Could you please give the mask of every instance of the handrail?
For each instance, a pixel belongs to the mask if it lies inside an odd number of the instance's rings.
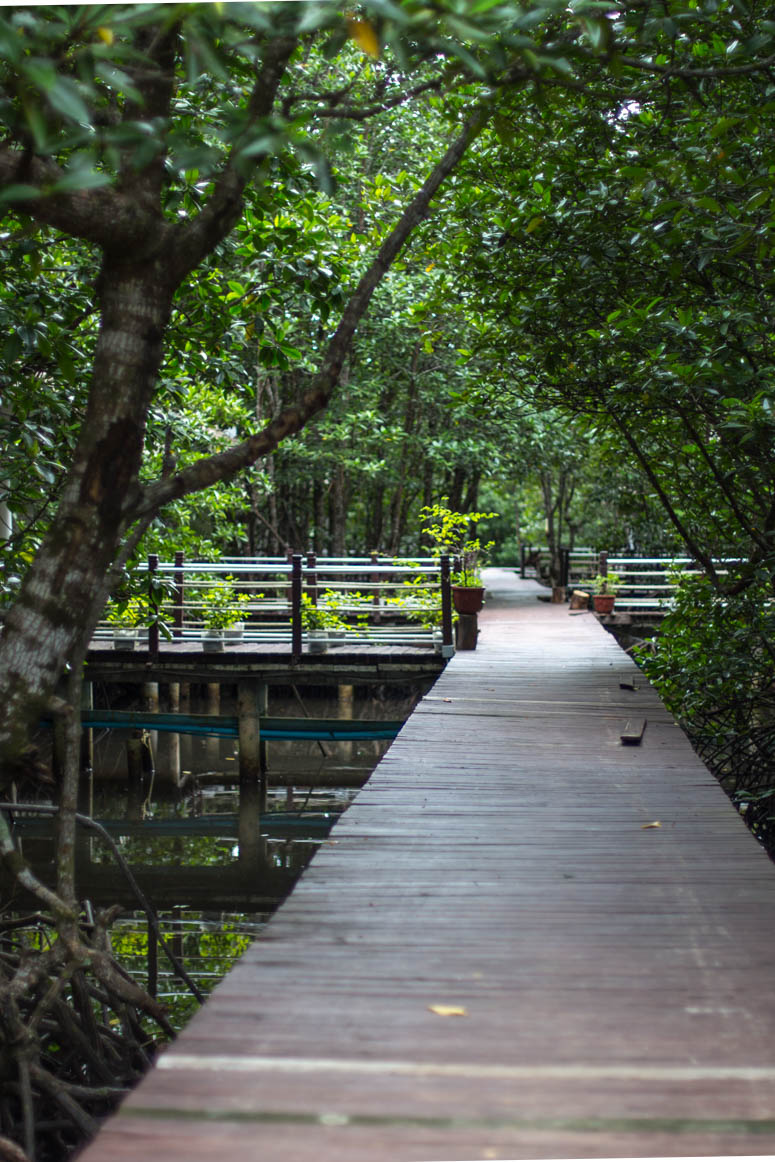
[[[619,579],[616,592],[616,608],[621,611],[634,610],[656,614],[668,613],[674,604],[673,595],[677,586],[668,574],[679,571],[685,576],[700,576],[705,572],[691,556],[672,556],[654,557],[618,555],[604,551],[564,549],[565,558],[563,584],[576,586],[582,589],[589,588],[594,577],[598,574],[616,573]],[[539,574],[541,563],[550,554],[547,548],[535,549],[522,544],[520,559],[520,575],[524,578],[529,567],[528,556]],[[739,557],[714,558],[714,564],[719,575],[728,575],[729,567],[742,563],[744,559]]]
[[[161,561],[153,555],[137,566],[138,573],[147,574],[150,612],[147,643],[148,653],[156,658],[159,648],[159,626],[168,623],[173,640],[182,643],[201,640],[209,594],[226,591],[233,599],[223,600],[228,612],[242,611],[246,623],[245,640],[258,645],[290,640],[292,656],[297,660],[311,640],[303,628],[305,600],[347,623],[347,642],[351,645],[373,644],[439,647],[446,658],[454,653],[449,558],[371,556],[348,559],[292,554],[287,558],[228,558],[215,561],[187,559],[178,551],[173,560]],[[95,640],[103,639],[111,628],[109,620],[102,620],[95,633]],[[432,625],[440,621],[441,643],[437,641]]]

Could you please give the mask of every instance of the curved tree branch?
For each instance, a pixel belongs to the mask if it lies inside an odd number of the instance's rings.
[[[274,450],[283,439],[300,431],[311,418],[325,408],[337,385],[342,366],[357,328],[377,287],[414,230],[426,216],[431,201],[444,181],[453,171],[474,139],[490,116],[490,104],[483,104],[476,109],[407,207],[383,243],[377,255],[363,276],[346,306],[339,324],[329,343],[320,368],[299,403],[285,409],[262,430],[236,446],[200,460],[173,476],[156,480],[146,486],[134,511],[135,518],[145,518],[171,501],[206,488],[219,481],[226,480]]]

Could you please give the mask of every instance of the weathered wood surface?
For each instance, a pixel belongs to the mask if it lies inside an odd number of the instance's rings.
[[[535,585],[493,573],[478,651],[458,655],[411,718],[288,901],[159,1064],[81,1158],[86,1162],[153,1158],[157,1162],[439,1162],[443,1160],[772,1154],[775,1150],[775,1002],[772,965],[775,924],[775,870],[635,667],[591,615],[569,617],[566,607],[537,603]],[[640,747],[622,746],[620,731],[628,717],[649,720]],[[438,1015],[432,1005],[464,1009],[464,1015]]]
[[[176,681],[229,682],[244,675],[271,684],[315,685],[328,683],[409,682],[423,678],[435,678],[445,666],[441,656],[428,649],[381,645],[346,648],[332,648],[321,654],[304,653],[300,659],[293,659],[290,645],[250,643],[234,644],[222,652],[208,654],[188,643],[161,641],[157,659],[151,659],[145,650],[123,652],[105,648],[90,648],[87,657],[86,679],[90,681],[121,682]]]

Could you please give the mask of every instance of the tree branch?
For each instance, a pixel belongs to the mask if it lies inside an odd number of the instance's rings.
[[[48,193],[65,175],[63,171],[55,162],[32,156],[28,151],[8,145],[0,147],[0,187],[17,184],[32,185],[40,191],[40,197],[14,199],[11,204],[34,219],[95,244],[108,251],[130,248],[134,258],[146,257],[158,251],[173,229],[163,221],[160,212],[151,213],[131,198],[110,187],[61,193]]]
[[[686,68],[672,64],[663,64],[624,55],[619,58],[622,65],[642,71],[658,74],[667,77],[676,77],[687,80],[696,79],[718,79],[736,76],[748,76],[771,69],[775,64],[775,55],[771,55],[758,62],[752,62],[746,65],[699,68]]]
[[[426,92],[437,91],[442,88],[443,81],[440,77],[431,81],[427,81],[383,102],[378,101],[368,106],[358,108],[353,105],[340,105],[328,98],[328,107],[315,109],[315,118],[331,118],[358,121],[366,120],[395,108]],[[329,95],[322,95],[316,99],[311,93],[294,98],[293,103],[309,100],[325,100]]]
[[[337,385],[343,362],[348,352],[356,329],[367,309],[373,293],[413,232],[426,215],[431,201],[444,181],[459,163],[469,145],[490,117],[490,105],[484,104],[477,108],[409,204],[388,236],[348,302],[338,326],[329,343],[320,368],[298,405],[286,408],[262,430],[230,449],[198,461],[173,477],[160,479],[147,485],[135,510],[135,517],[146,517],[171,501],[206,488],[219,481],[230,479],[238,472],[274,450],[282,440],[302,429],[309,419],[325,408]]]
[[[250,174],[244,169],[240,173],[236,165],[241,144],[257,120],[270,114],[273,108],[277,92],[290,58],[298,43],[297,37],[283,36],[270,42],[248,104],[249,120],[242,137],[235,143],[208,201],[196,218],[177,227],[177,235],[171,253],[174,278],[177,284],[206,257],[217,244],[231,231],[242,210],[242,196]],[[256,156],[252,161],[250,172],[254,171],[262,157]]]
[[[607,406],[606,410],[639,462],[656,492],[669,518],[695,559],[702,565],[715,588],[720,589],[720,581],[711,557],[701,549],[679,517],[649,461],[629,428],[612,408]]]

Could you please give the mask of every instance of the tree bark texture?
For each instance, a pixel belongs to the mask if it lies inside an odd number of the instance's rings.
[[[155,389],[172,294],[160,262],[127,268],[106,258],[100,278],[102,315],[87,411],[54,522],[26,576],[17,599],[6,620],[0,642],[0,696],[5,711],[0,722],[0,756],[17,750],[28,721],[40,713],[65,665],[89,639],[107,597],[107,577],[139,494],[138,477],[144,440],[146,415]]]

